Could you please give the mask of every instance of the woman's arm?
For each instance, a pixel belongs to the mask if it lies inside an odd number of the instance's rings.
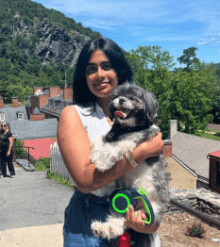
[[[96,168],[95,164],[90,164],[90,144],[88,136],[83,126],[80,118],[76,110],[72,105],[63,109],[60,115],[57,134],[59,147],[65,164],[72,178],[75,182],[78,189],[85,193],[89,193],[91,191],[96,190],[107,185],[111,183],[117,179],[122,176],[133,168],[126,158],[122,160],[117,162],[115,166],[103,173],[98,172]],[[138,164],[145,160],[148,156],[149,157],[159,156],[163,145],[161,138],[161,133],[156,137],[151,140],[143,143],[133,151],[132,157]]]
[[[7,154],[8,157],[10,155],[13,142],[13,138],[11,137],[7,138],[9,139],[9,146]]]

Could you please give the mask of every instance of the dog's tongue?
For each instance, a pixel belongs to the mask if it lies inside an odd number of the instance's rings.
[[[123,112],[119,111],[115,111],[115,114],[114,112],[115,117],[119,117],[126,118],[126,116]]]

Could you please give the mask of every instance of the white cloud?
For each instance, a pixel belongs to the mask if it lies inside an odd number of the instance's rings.
[[[209,42],[204,42],[206,41],[202,42],[197,42],[197,44],[198,46],[207,44]]]
[[[36,0],[39,2],[41,1],[47,7],[56,9],[75,19],[78,23],[79,20],[84,26],[113,31],[121,29],[126,30],[127,34],[135,37],[142,38],[148,41],[170,41],[193,40],[195,41],[199,39],[208,40],[217,34],[220,36],[219,30],[220,22],[219,14],[220,12],[220,6],[217,0],[198,0],[190,1],[192,0],[179,1],[169,0],[165,1],[161,0],[156,0],[152,1],[148,0],[134,0],[107,0],[103,1],[97,0],[80,0],[67,0],[63,1],[57,0],[47,0],[43,2],[43,0]],[[197,45],[203,45],[208,42],[198,42]],[[192,22],[195,27],[189,26]],[[193,33],[189,32],[193,29]]]

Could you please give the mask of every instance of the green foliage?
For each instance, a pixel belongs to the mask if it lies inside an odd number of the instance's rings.
[[[162,52],[159,47],[149,47],[140,47],[136,50],[131,50],[131,52],[127,53],[126,57],[133,69],[135,83],[153,92],[157,98],[159,106],[158,114],[156,121],[162,121],[159,127],[160,127],[164,138],[168,138],[168,121],[171,119],[178,119],[178,122],[182,122],[185,126],[185,133],[198,133],[198,130],[202,130],[206,128],[207,124],[212,121],[213,115],[209,113],[213,107],[213,102],[215,97],[215,93],[217,89],[217,82],[210,69],[205,66],[201,66],[199,68],[193,70],[192,68],[187,71],[179,70],[174,73],[166,69],[172,68],[173,64],[172,58],[168,52]]]
[[[183,55],[180,57],[176,59],[180,62],[181,65],[182,63],[187,65],[186,71],[187,70],[189,70],[190,66],[192,66],[194,64],[200,63],[199,62],[198,58],[196,58],[196,54],[195,51],[198,50],[196,47],[191,47],[187,49],[184,49],[183,51]]]
[[[16,155],[19,156],[24,156],[27,152],[20,146],[23,146],[23,142],[17,139],[16,142]]]
[[[72,183],[69,181],[71,180],[65,179],[63,175],[55,175],[55,172],[53,171],[49,171],[51,170],[47,171],[47,177],[45,178],[52,179],[58,183],[58,184],[62,184],[69,187],[73,190],[74,189]]]
[[[203,227],[201,222],[197,222],[195,221],[189,226],[187,226],[187,229],[185,234],[191,237],[205,238],[204,237],[204,233],[206,233],[206,231],[204,227]]]
[[[50,169],[50,159],[49,157],[47,158],[42,158],[38,159],[34,166],[35,167],[35,171],[49,171]]]
[[[50,62],[50,66],[42,66],[43,58],[39,57],[35,54],[36,43],[40,41],[40,22],[44,21],[49,23],[53,22],[63,27],[68,32],[78,32],[91,38],[101,36],[99,32],[94,32],[89,28],[84,28],[81,23],[77,23],[72,19],[67,17],[60,12],[52,9],[46,9],[43,5],[27,0],[0,0],[0,83],[0,89],[3,90],[7,88],[9,91],[7,97],[8,101],[10,101],[12,97],[18,97],[20,101],[26,101],[31,88],[35,86],[41,86],[45,87],[52,86],[61,86],[65,85],[65,72],[67,82],[71,82],[73,80],[74,68],[70,68],[70,64],[56,64],[53,60],[48,58],[48,62]],[[26,37],[16,32],[18,24],[21,18],[29,27],[30,37]],[[16,16],[19,12],[20,17]]]
[[[16,95],[17,98],[18,96],[19,101],[22,102],[26,100],[31,93],[32,95],[33,90],[30,86],[26,86],[25,89],[22,85],[15,83],[17,82],[13,83],[7,87],[7,91],[5,100],[7,104],[11,102],[13,97]],[[18,78],[10,76],[12,81],[14,78],[15,82],[16,80]]]

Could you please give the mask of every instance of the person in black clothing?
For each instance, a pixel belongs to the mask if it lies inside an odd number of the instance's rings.
[[[1,156],[1,136],[2,130],[1,121],[0,123],[0,158]],[[3,173],[2,174],[2,169],[1,158],[0,161],[0,179],[2,177]]]
[[[12,145],[13,141],[12,138],[12,134],[10,131],[9,125],[5,123],[2,124],[1,142],[1,149],[2,149],[1,153],[1,157],[2,169],[3,177],[7,177],[6,167],[6,163],[8,163],[8,168],[10,173],[10,177],[11,177],[16,174],[15,173],[15,172],[11,156],[12,154]]]

